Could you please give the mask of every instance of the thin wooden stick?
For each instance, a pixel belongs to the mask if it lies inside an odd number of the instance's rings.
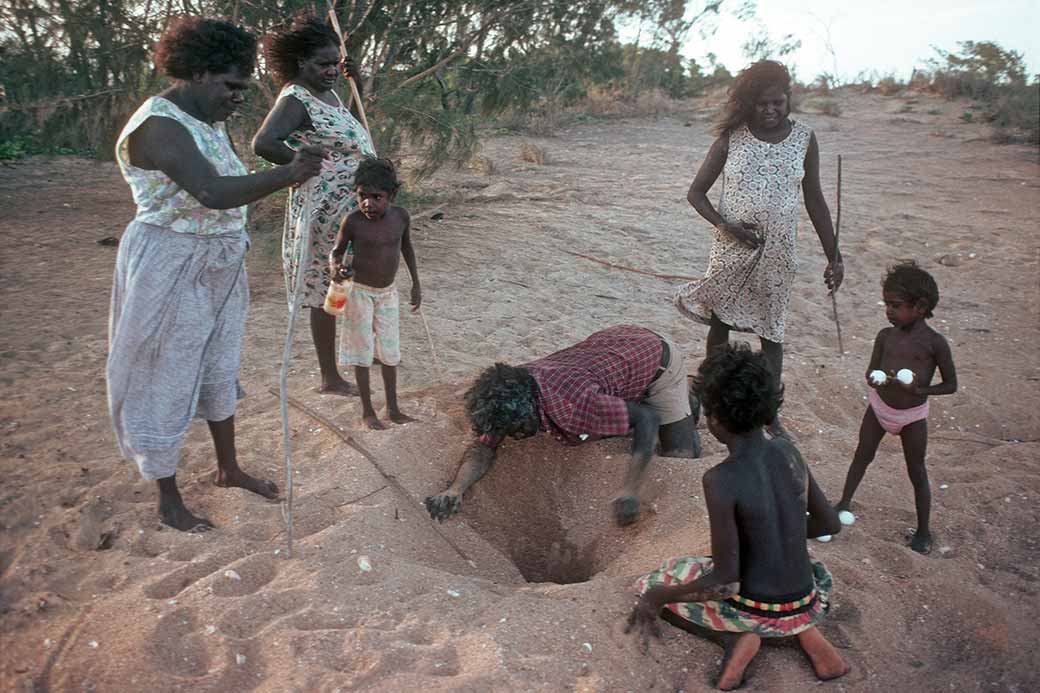
[[[348,75],[347,78],[350,89],[351,97],[352,102],[356,102],[361,121],[361,123],[371,139],[371,132],[357,86],[353,78]],[[332,26],[340,41],[340,49],[341,59],[347,56],[346,52],[345,37],[341,29],[333,4],[330,0],[328,14]]]
[[[286,397],[290,404],[322,424],[336,435],[345,443],[362,455],[393,488],[411,503],[421,505],[394,475],[386,471],[372,453],[365,448],[346,431],[326,417],[307,405],[292,396]],[[475,562],[453,541],[443,533],[437,525],[430,519],[430,526],[457,554],[471,565],[475,566]],[[278,394],[272,389],[268,390],[273,394]]]
[[[611,268],[652,277],[664,280],[676,280],[695,281],[699,278],[685,276],[681,275],[661,274],[627,266],[613,263],[595,257],[566,250],[561,248],[560,251],[567,254],[594,262]]]
[[[444,380],[444,372],[443,367],[436,350],[428,323],[422,308],[420,305],[418,311],[423,323],[430,346],[431,351],[441,379]]]
[[[837,189],[836,218],[834,240],[834,245],[832,257],[839,258],[839,241],[841,218],[841,197],[842,175],[842,157],[839,153],[837,160]],[[836,327],[839,353],[843,359],[845,353],[843,344],[843,340],[836,299],[836,289],[830,291],[830,296],[832,304],[833,319]]]

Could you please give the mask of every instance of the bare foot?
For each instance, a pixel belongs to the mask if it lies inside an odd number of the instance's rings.
[[[728,650],[723,664],[723,669],[716,686],[720,690],[733,690],[740,687],[743,682],[744,674],[748,666],[757,654],[761,644],[761,637],[752,633],[745,633],[739,637],[732,649]]]
[[[825,681],[841,677],[850,672],[850,667],[816,627],[814,627],[797,635],[798,641],[803,650],[808,656],[818,678]]]
[[[207,519],[195,516],[182,504],[171,504],[165,507],[160,503],[159,514],[162,523],[179,531],[194,533],[202,533],[214,529],[214,525]]]
[[[919,534],[914,532],[910,535],[908,544],[911,549],[923,555],[927,555],[931,553],[933,542],[932,534]]]
[[[324,382],[316,388],[319,393],[324,394],[330,394],[344,396],[357,396],[359,392],[356,386],[341,378],[328,382]]]
[[[405,424],[418,421],[419,420],[411,417],[404,414],[399,410],[390,411],[388,408],[387,413],[387,418],[394,423],[399,424]]]
[[[363,422],[366,427],[371,430],[385,430],[386,427],[375,414],[363,416]]]
[[[277,485],[270,481],[258,479],[244,472],[240,469],[234,472],[227,472],[218,469],[215,485],[222,487],[235,487],[247,490],[269,499],[277,499],[279,492]]]

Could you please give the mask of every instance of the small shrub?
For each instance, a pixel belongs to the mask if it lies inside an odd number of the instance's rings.
[[[533,163],[540,166],[545,164],[546,160],[546,154],[544,149],[538,146],[528,142],[524,142],[520,147],[519,158],[526,162]]]
[[[1023,55],[1017,51],[1005,50],[993,42],[959,42],[959,52],[955,53],[937,50],[938,56],[930,61],[930,89],[950,99],[967,97],[976,102],[971,110],[965,110],[959,118],[966,123],[979,122],[972,110],[982,110],[981,119],[992,124],[994,129],[991,140],[1002,143],[1024,141],[1040,144],[1040,79],[1035,78],[1031,84],[1027,82]]]
[[[471,161],[471,167],[486,176],[490,177],[497,171],[493,161],[489,158],[485,156],[480,155],[475,157]]]
[[[837,99],[828,97],[811,97],[797,103],[792,107],[796,110],[803,112],[813,112],[835,117],[839,117],[842,111],[841,106]]]
[[[877,82],[877,88],[880,93],[885,96],[890,96],[898,93],[902,91],[905,86],[894,77],[890,75],[882,78]]]

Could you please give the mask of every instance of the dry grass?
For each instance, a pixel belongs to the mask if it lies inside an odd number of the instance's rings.
[[[477,155],[470,160],[469,167],[479,172],[485,176],[489,177],[495,174],[496,170],[495,164],[489,157],[481,155]]]
[[[839,117],[843,111],[840,102],[835,98],[827,96],[810,96],[806,98],[800,99],[796,106],[797,110],[804,112],[822,114],[835,117]]]
[[[540,166],[546,164],[546,153],[545,149],[529,142],[525,142],[521,144],[518,156],[523,161],[536,164]]]

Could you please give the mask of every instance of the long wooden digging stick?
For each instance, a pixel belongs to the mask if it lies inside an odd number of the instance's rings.
[[[371,137],[371,132],[357,86],[353,78],[349,76],[347,78],[351,93],[352,102],[356,102],[362,125]],[[341,58],[346,57],[346,52],[345,37],[341,28],[332,2],[330,0],[328,14],[332,27],[339,39],[340,43],[340,50]]]
[[[287,396],[288,403],[306,414],[330,430],[345,443],[362,455],[394,489],[412,504],[421,505],[399,481],[394,474],[387,472],[373,454],[365,448],[346,431],[326,417],[311,407],[291,396]],[[430,525],[437,534],[464,560],[471,565],[475,565],[471,558],[451,539],[443,533],[431,518]],[[271,393],[277,395],[276,390],[270,389]]]

